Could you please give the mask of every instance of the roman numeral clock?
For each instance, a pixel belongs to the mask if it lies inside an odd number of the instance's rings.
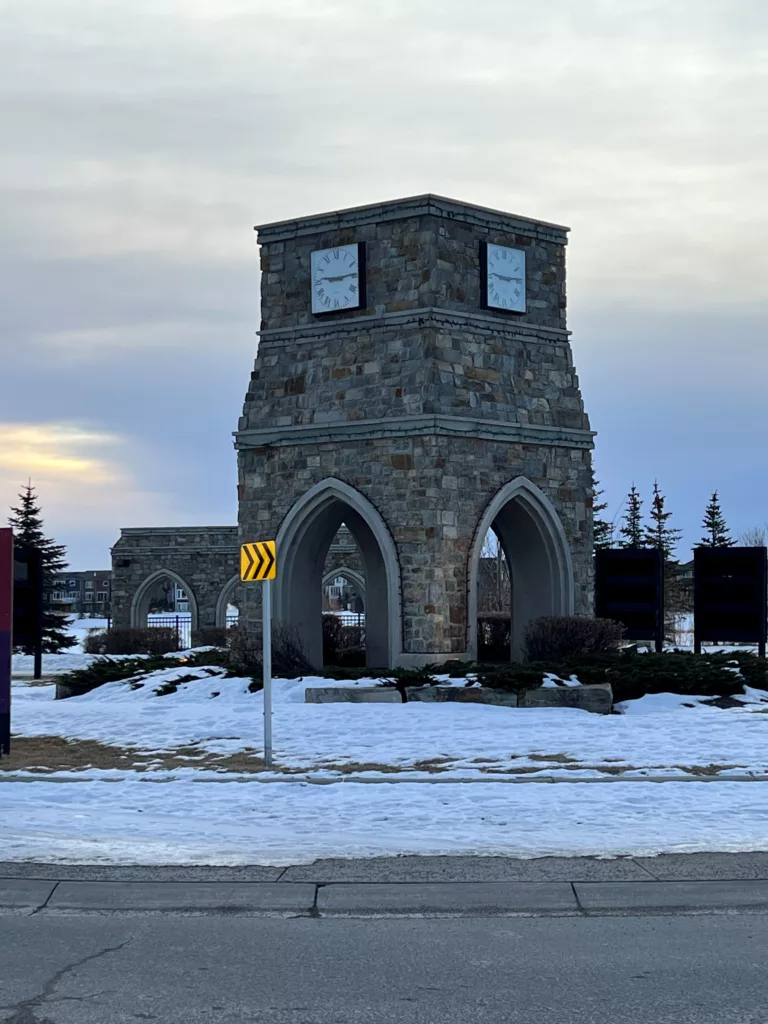
[[[311,252],[312,313],[316,315],[348,310],[365,308],[365,276],[364,243],[353,243]]]
[[[526,313],[526,285],[525,254],[524,250],[491,243],[481,243],[481,302],[483,307],[489,309],[499,309],[517,313]]]

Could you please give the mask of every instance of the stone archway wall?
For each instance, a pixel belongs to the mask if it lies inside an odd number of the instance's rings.
[[[528,623],[535,618],[546,615],[570,615],[574,613],[574,569],[570,543],[562,522],[554,505],[542,490],[522,475],[502,486],[488,504],[479,521],[469,555],[467,607],[467,648],[473,658],[477,657],[477,623],[480,561],[484,539],[489,529],[495,530],[510,569],[512,584],[512,657],[521,658],[523,636]]]
[[[346,524],[360,551],[367,584],[367,617],[366,642],[367,662],[371,667],[386,668],[398,664],[402,647],[402,615],[400,599],[400,570],[394,542],[381,515],[366,497],[348,484],[336,478],[326,478],[307,490],[288,510],[277,533],[278,574],[276,584],[274,615],[276,620],[295,630],[307,656],[312,664],[322,667],[322,609],[321,588],[324,564],[330,545],[342,522]]]
[[[147,592],[147,581],[157,581],[164,573],[181,584],[190,595],[193,605],[193,629],[217,626],[217,607],[223,591],[239,571],[239,548],[237,527],[176,527],[172,528],[130,528],[122,530],[120,537],[112,549],[112,620],[115,627],[126,627],[137,624],[137,617],[141,612],[142,599]]]

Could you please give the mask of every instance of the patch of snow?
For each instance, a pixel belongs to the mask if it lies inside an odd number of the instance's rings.
[[[273,681],[275,757],[278,765],[315,769],[351,763],[395,766],[412,770],[418,762],[431,761],[448,772],[463,773],[490,767],[512,773],[523,767],[549,773],[559,758],[568,758],[568,771],[602,765],[683,770],[680,766],[725,765],[760,773],[768,770],[768,715],[753,712],[765,710],[768,694],[752,690],[752,703],[726,710],[702,704],[707,698],[658,693],[619,705],[621,715],[599,716],[573,708],[517,709],[464,703],[306,704],[304,697],[307,686],[371,686],[377,679],[336,682],[318,677]],[[82,696],[54,702],[52,686],[14,686],[13,732],[27,737],[48,735],[98,740],[111,745],[161,751],[198,743],[199,750],[225,754],[247,749],[262,750],[263,693],[249,693],[250,679],[210,676],[204,669],[180,664],[149,675],[136,690],[129,681],[110,682]],[[179,684],[175,693],[157,697],[155,689],[184,675],[195,675],[194,681]]]
[[[122,779],[118,786],[95,780],[65,783],[42,780],[1,782],[4,815],[2,859],[113,864],[307,864],[318,858],[417,854],[509,856],[651,856],[663,853],[768,850],[768,803],[758,798],[753,785],[735,782],[645,783],[547,785],[463,784],[429,785],[409,783],[394,785],[334,784],[322,786],[296,782],[268,785],[201,780],[191,768],[184,775],[156,785],[144,774]]]

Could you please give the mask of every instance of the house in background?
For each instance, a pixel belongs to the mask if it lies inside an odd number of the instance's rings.
[[[48,602],[51,611],[55,613],[85,617],[108,618],[111,614],[111,570],[68,571],[56,578],[48,594]]]

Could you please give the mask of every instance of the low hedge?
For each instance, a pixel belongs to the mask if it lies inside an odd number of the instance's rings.
[[[698,695],[708,697],[726,697],[742,693],[745,684],[758,689],[768,690],[768,661],[747,652],[697,655],[688,652],[644,653],[629,650],[557,662],[538,662],[500,666],[479,667],[476,676],[481,685],[504,690],[521,690],[538,686],[547,672],[566,680],[574,674],[582,684],[611,683],[615,703],[639,698],[649,693],[673,692],[683,695]]]

